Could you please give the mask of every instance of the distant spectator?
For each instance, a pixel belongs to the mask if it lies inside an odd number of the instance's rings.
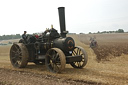
[[[90,47],[93,48],[98,46],[97,41],[96,42],[95,38],[90,37],[90,42],[91,40],[90,45]]]

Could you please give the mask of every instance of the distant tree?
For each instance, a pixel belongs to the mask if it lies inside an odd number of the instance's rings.
[[[116,31],[101,31],[103,32],[98,31],[97,33],[93,33],[89,32],[89,34],[96,34],[109,33],[124,33],[124,30],[123,29],[119,29]],[[125,31],[125,33],[126,33],[126,32]],[[127,33],[128,33],[128,32],[127,31]]]
[[[21,38],[21,35],[19,34],[15,34],[17,35],[6,35],[0,36],[0,40],[4,40],[13,39],[17,39]]]
[[[119,29],[118,28],[117,33],[124,33],[124,30],[123,29]]]
[[[107,31],[102,31],[104,32],[100,32],[103,33],[107,33]]]
[[[96,32],[99,34],[100,34],[100,31]]]
[[[84,33],[78,33],[81,34],[86,34]]]
[[[90,31],[89,34],[92,34]]]
[[[109,33],[115,33],[115,31],[109,31]]]

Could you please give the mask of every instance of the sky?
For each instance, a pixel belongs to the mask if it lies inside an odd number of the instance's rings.
[[[115,31],[119,29],[124,29],[124,31],[128,31],[128,0],[0,0],[0,35],[20,34],[22,34],[24,30],[25,31],[29,34],[37,32],[41,32],[45,31],[46,28],[51,28],[51,24],[52,24],[54,28],[58,30],[59,33],[60,31],[59,20],[58,11],[58,7],[65,7],[65,14],[66,26],[66,30],[70,32],[68,33],[85,33],[103,31]]]

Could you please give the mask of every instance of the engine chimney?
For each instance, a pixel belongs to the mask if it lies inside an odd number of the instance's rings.
[[[60,27],[61,35],[63,38],[67,36],[65,35],[69,32],[67,30],[66,32],[65,19],[65,8],[63,7],[59,7],[58,10],[59,11],[59,15]]]

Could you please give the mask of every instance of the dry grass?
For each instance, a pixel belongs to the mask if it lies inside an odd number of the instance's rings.
[[[0,56],[8,56],[9,54],[10,49],[11,45],[7,45],[5,46],[0,46]]]

